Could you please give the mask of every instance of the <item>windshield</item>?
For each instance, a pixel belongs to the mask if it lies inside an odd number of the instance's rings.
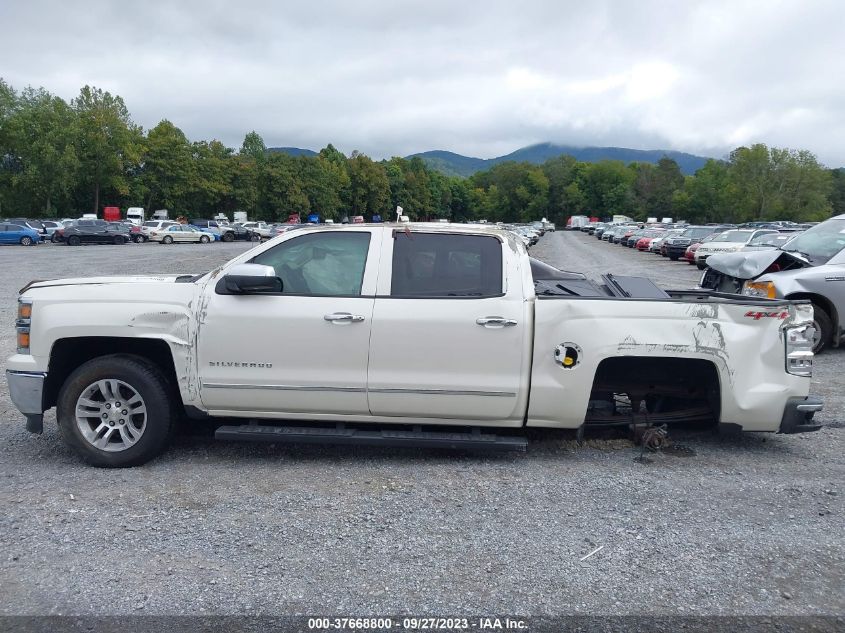
[[[825,263],[845,248],[845,219],[831,219],[805,231],[797,236],[781,249],[787,252],[795,252],[803,256],[816,265]]]
[[[785,244],[795,237],[798,233],[789,233],[785,234],[779,233],[772,233],[770,234],[765,234],[759,235],[751,240],[749,243],[750,246],[781,246]]]
[[[693,238],[702,237],[710,234],[713,232],[712,229],[700,227],[698,228],[692,228],[688,229],[683,232],[682,237],[686,237]]]
[[[708,241],[713,242],[732,242],[736,243],[740,242],[743,243],[747,241],[754,231],[728,231],[714,237]]]
[[[158,221],[148,221],[144,223],[145,228],[146,227],[156,227],[160,224],[159,223]]]

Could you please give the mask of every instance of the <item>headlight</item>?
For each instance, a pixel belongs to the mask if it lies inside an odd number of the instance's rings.
[[[31,300],[18,298],[18,310],[16,322],[17,354],[29,354],[30,350],[30,331],[32,312],[32,304]]]
[[[794,375],[808,377],[812,376],[813,354],[812,349],[815,329],[810,323],[798,326],[786,328],[785,333],[786,372]]]
[[[774,283],[770,281],[758,282],[748,281],[744,283],[742,294],[746,296],[761,298],[767,298],[772,299],[776,298],[776,293]]]

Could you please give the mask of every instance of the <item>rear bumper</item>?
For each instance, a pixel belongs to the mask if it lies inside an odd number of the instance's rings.
[[[812,423],[812,419],[815,413],[823,409],[823,402],[820,397],[808,396],[806,398],[796,397],[790,398],[784,407],[784,411],[778,432],[787,434],[818,431],[822,425]]]
[[[47,374],[43,372],[31,372],[7,370],[6,373],[9,390],[12,402],[27,419],[27,430],[37,433],[42,431],[43,411],[43,393]]]
[[[668,255],[671,256],[683,257],[689,245],[683,246],[668,246],[666,249]]]

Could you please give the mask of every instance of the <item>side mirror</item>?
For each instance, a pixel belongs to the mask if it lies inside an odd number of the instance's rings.
[[[227,294],[246,294],[279,293],[283,290],[282,280],[277,276],[274,267],[258,264],[239,264],[232,267],[221,280]]]

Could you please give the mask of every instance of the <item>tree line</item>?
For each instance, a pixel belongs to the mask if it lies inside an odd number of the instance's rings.
[[[845,169],[826,169],[811,152],[755,145],[735,149],[723,160],[710,160],[693,175],[683,175],[676,161],[665,157],[657,163],[583,162],[564,155],[540,164],[505,162],[467,178],[444,176],[417,157],[375,161],[356,150],[348,157],[329,144],[315,156],[294,156],[268,150],[258,132],[249,132],[237,150],[215,140],[190,141],[176,125],[165,119],[147,131],[133,121],[122,97],[85,85],[70,103],[44,90],[29,87],[18,91],[0,78],[0,216],[62,217],[101,211],[104,206],[166,208],[178,215],[204,217],[244,210],[253,219],[284,220],[293,213],[337,220],[353,215],[392,217],[397,205],[412,219],[446,218],[457,221],[477,219],[512,222],[529,221],[544,217],[562,223],[570,215],[653,217],[671,217],[696,222],[736,222],[781,219],[800,221],[822,220],[834,213],[845,213]]]

